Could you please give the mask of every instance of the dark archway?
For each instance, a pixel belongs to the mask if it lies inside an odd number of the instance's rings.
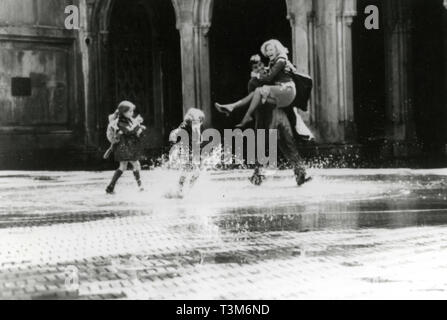
[[[410,75],[413,85],[411,94],[413,98],[412,105],[414,109],[415,136],[422,147],[424,152],[431,157],[439,156],[445,152],[445,121],[447,114],[445,107],[445,73],[446,67],[444,41],[446,35],[444,29],[444,11],[443,0],[426,1],[422,0],[411,0],[412,11],[411,24],[411,37],[412,45],[410,54],[412,63],[407,67],[412,70]],[[386,96],[392,88],[386,88],[385,73],[385,50],[384,45],[386,21],[383,20],[384,0],[358,0],[358,9],[359,15],[353,26],[354,88],[355,116],[359,141],[363,143],[382,143],[385,137],[386,114]],[[380,30],[367,30],[364,25],[364,11],[366,6],[371,4],[378,6],[380,14]]]
[[[439,156],[445,152],[445,143],[446,139],[445,130],[445,123],[447,116],[445,96],[446,67],[445,54],[443,45],[446,35],[444,29],[444,19],[445,9],[443,5],[443,0],[424,1],[422,0],[413,0],[413,18],[414,22],[413,35],[413,54],[414,64],[415,102],[414,100],[416,129],[418,138],[422,143],[424,147],[424,151],[434,156]]]
[[[145,123],[148,128],[145,144],[147,149],[158,149],[164,146],[166,142],[166,136],[172,128],[182,120],[182,97],[180,41],[176,23],[175,13],[171,1],[159,0],[144,1],[140,0],[114,0],[111,7],[108,29],[109,34],[106,48],[107,54],[107,62],[104,72],[105,90],[103,94],[106,112],[112,112],[120,100],[129,100],[137,104],[137,111],[146,119]]]
[[[270,0],[227,0],[225,1],[215,1],[213,11],[213,21],[210,33],[211,91],[212,101],[229,102],[242,97],[247,94],[247,83],[250,77],[249,60],[252,54],[260,53],[260,47],[264,41],[274,38],[279,40],[292,51],[292,36],[290,23],[287,19],[287,6],[286,1]],[[220,127],[224,126],[227,120],[214,112],[213,117],[213,123]],[[240,116],[235,115],[239,120]]]
[[[383,0],[358,0],[357,9],[359,14],[353,24],[353,70],[354,92],[354,112],[359,142],[364,143],[381,143],[385,139],[386,113],[385,64],[385,43],[384,41]],[[380,26],[379,30],[367,30],[364,25],[365,19],[365,8],[369,5],[375,5],[379,8],[380,16]]]
[[[109,67],[110,73],[109,77],[110,95],[110,111],[113,111],[118,102],[124,100],[129,100],[137,105],[139,113],[148,118],[148,121],[153,122],[155,113],[153,90],[153,58],[152,60],[153,49],[152,32],[148,14],[143,6],[135,1],[121,0],[115,2],[111,15],[109,37]]]

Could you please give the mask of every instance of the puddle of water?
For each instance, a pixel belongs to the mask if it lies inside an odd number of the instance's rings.
[[[67,213],[61,212],[49,214],[24,214],[18,213],[0,215],[0,229],[4,229],[18,227],[23,228],[47,226],[59,224],[81,223],[90,222],[112,218],[119,218],[138,215],[138,213],[126,210],[121,212],[117,211],[112,213],[108,211],[98,212],[99,211],[93,212],[88,211],[72,213]]]
[[[427,203],[423,201],[378,201],[370,202],[363,202],[342,204],[338,203],[332,203],[312,204],[304,206],[297,206],[289,205],[264,208],[254,207],[230,210],[216,219],[216,224],[222,229],[233,233],[248,232],[269,232],[288,231],[305,232],[329,229],[352,229],[377,228],[400,228],[418,226],[434,226],[447,225],[447,203]]]

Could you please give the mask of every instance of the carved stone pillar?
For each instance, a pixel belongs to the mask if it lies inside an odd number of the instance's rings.
[[[196,32],[197,45],[196,50],[197,61],[196,66],[196,77],[198,86],[198,90],[196,99],[197,103],[197,107],[203,110],[206,115],[206,119],[205,126],[209,126],[211,123],[211,92],[210,69],[209,44],[209,40],[208,35],[210,28],[210,24],[201,24],[195,28]]]
[[[447,0],[444,0],[444,6],[446,9],[443,14],[444,26],[443,34],[444,36],[444,57],[445,57],[444,61],[447,61]],[[447,63],[444,63],[444,104],[447,109]],[[447,133],[446,131],[444,135],[446,143],[445,152],[447,156]],[[447,118],[446,116],[445,120],[446,126],[447,124]]]
[[[314,84],[314,90],[312,90],[311,99],[311,105],[309,109],[307,123],[314,127],[314,132],[318,132],[315,127],[318,117],[318,111],[316,107],[317,105],[321,105],[319,102],[321,99],[318,88],[320,88],[319,79],[320,81],[318,70],[319,70],[317,57],[316,52],[317,48],[316,43],[316,17],[315,12],[312,7],[312,11],[308,12],[308,22],[307,20],[308,28],[309,50],[309,74],[312,76]]]
[[[290,22],[292,30],[293,58],[293,60],[300,72],[309,73],[310,58],[309,51],[309,41],[308,18],[312,9],[312,0],[287,0],[288,10],[288,18]]]
[[[95,145],[95,139],[94,135],[96,124],[96,117],[94,112],[95,108],[95,96],[94,87],[90,84],[94,83],[94,73],[92,67],[92,57],[91,46],[94,45],[93,41],[97,39],[91,34],[91,27],[89,24],[90,19],[81,19],[81,25],[78,34],[78,43],[82,74],[78,78],[81,83],[82,89],[82,96],[84,109],[83,112],[83,123],[85,146],[91,146]],[[90,0],[80,0],[79,5],[81,17],[91,17],[93,13],[94,1]]]
[[[180,33],[181,43],[182,69],[183,97],[183,103],[184,113],[188,108],[195,107],[203,110],[207,116],[205,125],[209,125],[211,120],[211,99],[210,76],[209,45],[208,33],[211,26],[212,6],[213,2],[210,0],[172,0],[176,11],[177,19],[177,27]]]
[[[88,56],[88,67],[83,71],[88,73],[88,76],[83,75],[86,80],[84,87],[88,88],[86,92],[87,105],[85,112],[85,121],[87,128],[88,145],[96,147],[100,146],[104,140],[104,132],[106,124],[104,120],[108,101],[106,97],[108,92],[107,81],[104,74],[108,74],[108,66],[107,61],[108,53],[107,49],[108,45],[108,24],[107,13],[110,11],[111,1],[86,0],[87,19],[86,20],[86,35],[89,39],[88,50],[83,52],[83,56]]]
[[[184,114],[190,107],[197,107],[197,87],[195,74],[195,60],[196,58],[194,53],[195,35],[192,12],[184,11],[180,11],[180,22],[176,25],[180,33],[181,45],[182,80],[183,104]]]
[[[339,108],[340,120],[343,124],[344,134],[344,141],[353,141],[356,137],[356,131],[354,119],[354,104],[353,81],[353,67],[352,44],[352,23],[357,13],[356,8],[356,0],[345,0],[339,2],[339,5],[337,21],[337,49],[338,72]]]
[[[293,61],[300,72],[312,75],[312,71],[311,66],[313,62],[313,55],[310,53],[314,51],[309,47],[311,46],[312,32],[309,27],[309,17],[311,16],[312,8],[312,0],[287,0],[288,12],[288,19],[290,23],[292,31]],[[314,100],[313,98],[308,112],[299,111],[300,115],[307,124],[312,127],[314,118],[312,116],[314,109]]]
[[[412,29],[411,1],[405,0],[385,1],[384,19],[385,23],[386,77],[386,86],[387,90],[386,105],[386,126],[387,138],[393,143],[393,156],[403,156],[408,155],[410,144],[416,142],[415,124],[414,122],[413,93]]]
[[[315,46],[316,72],[315,76],[317,85],[315,89],[317,95],[315,109],[315,121],[322,141],[328,143],[343,143],[354,140],[353,101],[352,64],[352,49],[351,24],[356,13],[355,9],[356,5],[356,0],[338,0],[336,1],[315,2]]]

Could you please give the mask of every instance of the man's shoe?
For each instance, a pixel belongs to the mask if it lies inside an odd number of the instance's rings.
[[[256,186],[258,186],[262,185],[263,181],[266,179],[265,175],[261,174],[261,170],[258,168],[256,168],[254,173],[253,174],[249,179],[252,184]]]
[[[298,167],[294,169],[294,171],[296,182],[299,187],[313,179],[310,177],[306,177],[306,171],[305,169],[301,167]]]

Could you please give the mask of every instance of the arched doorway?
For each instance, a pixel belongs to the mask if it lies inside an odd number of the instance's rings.
[[[105,67],[102,73],[104,91],[102,95],[106,114],[114,111],[120,100],[129,100],[137,104],[137,112],[144,117],[148,131],[145,137],[145,145],[147,150],[159,149],[166,144],[166,136],[172,128],[180,122],[183,114],[182,107],[181,63],[179,34],[176,25],[175,13],[171,1],[159,0],[144,1],[140,0],[114,0],[110,6]]]
[[[215,1],[213,11],[213,21],[210,32],[211,91],[212,101],[217,101],[225,103],[239,99],[247,94],[247,84],[250,77],[249,59],[253,54],[260,53],[260,47],[264,41],[274,38],[279,40],[292,51],[292,33],[290,24],[287,18],[287,5],[285,0],[226,0],[224,1]],[[219,114],[213,112],[213,123],[222,128],[226,125],[227,120]],[[240,115],[235,115],[235,118],[240,119]]]
[[[137,112],[148,118],[149,125],[154,122],[155,108],[154,104],[153,79],[152,75],[153,69],[153,62],[152,55],[153,51],[152,32],[148,16],[141,4],[135,2],[129,5],[128,1],[121,0],[116,2],[112,10],[110,27],[109,58],[109,68],[110,72],[109,79],[111,106],[112,110],[120,100],[129,100],[136,104],[138,108]]]

